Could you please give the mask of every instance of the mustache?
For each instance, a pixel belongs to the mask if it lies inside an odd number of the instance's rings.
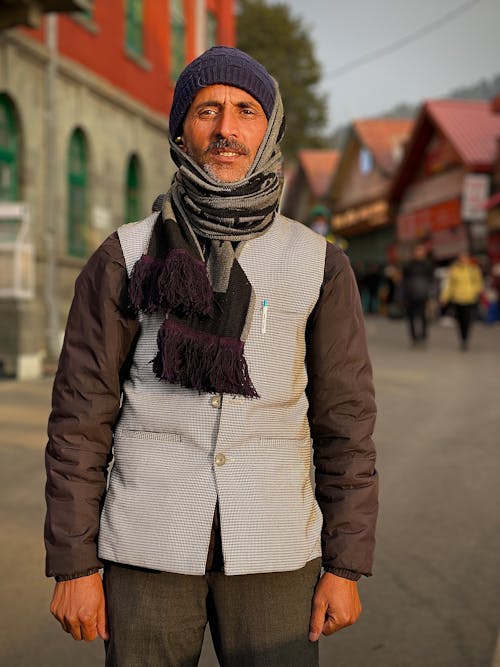
[[[250,154],[248,147],[238,141],[227,138],[221,138],[210,143],[206,151],[207,154],[213,150],[229,150],[247,156]]]

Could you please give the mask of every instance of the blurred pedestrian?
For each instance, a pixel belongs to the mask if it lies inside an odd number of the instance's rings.
[[[189,64],[177,80],[170,117],[170,151],[178,170],[166,195],[147,219],[120,227],[94,254],[78,278],[55,383],[47,449],[46,525],[47,575],[57,577],[51,611],[74,639],[106,638],[106,666],[195,667],[208,621],[220,663],[225,666],[317,667],[319,637],[355,623],[361,611],[356,581],[371,572],[377,502],[377,477],[372,437],[375,415],[372,376],[358,292],[350,265],[343,251],[303,225],[277,214],[281,187],[281,140],[285,125],[279,86],[260,63],[237,49],[214,46]],[[310,482],[311,439],[314,451],[316,497]],[[104,588],[98,571],[104,565]]]
[[[401,317],[403,312],[402,305],[402,298],[401,294],[402,290],[401,286],[402,280],[402,273],[400,268],[394,263],[389,263],[384,269],[385,297],[385,311],[388,317],[393,319]]]
[[[379,265],[372,261],[368,266],[363,278],[363,286],[367,293],[367,297],[366,310],[367,314],[373,314],[378,312],[379,308],[379,290],[381,283],[381,274]]]
[[[443,306],[451,305],[456,322],[460,341],[461,350],[467,350],[468,346],[472,322],[477,317],[479,300],[484,285],[482,273],[478,264],[467,252],[463,252],[451,265],[440,294],[440,301]]]
[[[420,243],[415,246],[412,258],[403,268],[402,290],[411,341],[413,345],[418,345],[427,341],[428,329],[428,304],[435,284],[433,263],[428,259],[426,244]]]

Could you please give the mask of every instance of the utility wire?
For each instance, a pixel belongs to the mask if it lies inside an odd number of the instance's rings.
[[[354,70],[363,65],[390,54],[404,47],[413,42],[417,41],[428,34],[439,29],[457,17],[481,2],[481,0],[469,0],[458,7],[448,12],[436,20],[421,27],[415,31],[407,35],[384,47],[377,49],[339,67],[325,73],[322,79],[336,78]]]

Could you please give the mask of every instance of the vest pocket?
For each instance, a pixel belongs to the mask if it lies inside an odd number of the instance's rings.
[[[118,437],[130,439],[134,440],[149,441],[179,442],[181,442],[181,435],[176,433],[162,432],[155,432],[139,430],[125,429],[119,429],[116,434]]]
[[[309,438],[299,437],[285,437],[281,438],[280,437],[276,438],[261,438],[261,445],[269,447],[273,447],[279,448],[283,447],[306,448],[310,447],[311,442]]]

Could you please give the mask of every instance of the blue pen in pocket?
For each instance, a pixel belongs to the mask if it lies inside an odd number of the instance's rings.
[[[266,334],[267,328],[268,306],[269,308],[268,300],[264,299],[262,303],[262,313],[261,328],[261,332],[262,334]]]

